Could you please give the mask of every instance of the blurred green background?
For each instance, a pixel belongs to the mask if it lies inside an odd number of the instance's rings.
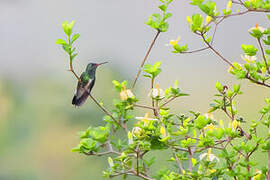
[[[85,1],[63,0],[1,0],[0,5],[0,20],[1,24],[0,33],[0,60],[1,64],[0,69],[0,179],[102,179],[102,170],[107,168],[107,158],[87,157],[70,151],[72,147],[76,146],[79,140],[77,132],[85,129],[89,126],[101,125],[103,113],[90,100],[82,108],[75,108],[70,104],[76,85],[76,81],[68,71],[68,60],[66,54],[55,44],[55,40],[64,36],[61,27],[62,20],[76,20],[75,31],[81,34],[78,45],[80,53],[75,61],[75,70],[81,72],[87,63],[109,61],[110,63],[97,70],[97,81],[93,94],[109,108],[112,106],[111,98],[119,96],[113,90],[111,80],[116,79],[120,81],[126,79],[132,81],[145,52],[155,33],[144,24],[150,14],[157,11],[158,0],[116,0],[93,0]],[[227,73],[227,66],[214,55],[208,51],[192,55],[175,55],[164,45],[181,34],[182,41],[187,42],[191,49],[202,47],[202,42],[190,33],[186,21],[186,16],[199,11],[189,5],[188,1],[175,1],[171,10],[173,16],[170,21],[170,28],[168,32],[161,35],[150,56],[148,62],[162,61],[162,72],[158,80],[161,88],[165,89],[177,79],[182,90],[192,95],[172,102],[174,112],[186,113],[190,110],[206,113],[215,92],[214,83],[218,80],[225,84],[230,85],[237,82],[232,76]],[[255,43],[246,30],[258,23],[263,26],[269,25],[266,18],[263,14],[250,14],[245,16],[232,18],[220,25],[216,36],[215,45],[224,55],[233,61],[241,62],[241,43]],[[258,112],[264,103],[264,97],[269,97],[269,90],[243,81],[242,86],[243,95],[238,98],[239,113],[249,122],[258,118]],[[148,102],[147,96],[150,84],[145,78],[141,77],[135,93],[144,102]],[[160,166],[155,166],[153,172],[167,166],[166,159],[158,158]],[[256,153],[256,159],[260,162],[259,166],[265,163],[265,153]],[[150,156],[168,153],[163,151],[148,155]],[[227,0],[218,2],[221,6],[225,7]],[[217,114],[216,119],[224,119],[223,115]],[[143,116],[144,112],[139,111],[136,116]]]

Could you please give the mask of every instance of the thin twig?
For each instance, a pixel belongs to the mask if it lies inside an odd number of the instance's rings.
[[[155,108],[148,106],[136,104],[133,104],[134,107],[138,107],[148,109],[155,110]]]
[[[157,39],[160,34],[160,31],[157,31],[157,33],[152,42],[150,45],[150,46],[143,60],[137,73],[136,77],[134,81],[131,89],[133,90],[139,77],[143,67],[153,47]]]
[[[121,127],[127,132],[128,132],[127,127],[123,126],[120,122],[116,120],[108,110],[106,110],[106,108],[99,103],[91,94],[89,94],[90,98],[95,102],[104,113],[111,117],[111,119]]]
[[[247,73],[245,78],[250,80],[252,82],[256,84],[264,86],[270,88],[270,85],[268,84],[263,83],[265,82],[261,82],[257,81],[248,75],[248,73]]]
[[[224,57],[216,50],[214,49],[212,45],[208,43],[204,36],[204,34],[200,34],[207,46],[217,55],[225,62],[231,66],[234,67],[232,63]]]
[[[204,47],[206,48],[196,49],[198,50],[186,51],[180,53],[182,54],[188,54],[200,52],[206,50],[210,48],[208,47]]]
[[[107,141],[106,143],[108,147],[108,151],[103,152],[99,153],[90,152],[88,153],[83,153],[86,155],[92,155],[101,156],[109,154],[112,154],[121,155],[121,153],[114,150],[113,149],[111,144],[110,141]]]
[[[69,71],[71,71],[78,81],[81,81],[80,77],[77,75],[73,68],[72,57],[72,53],[71,52],[67,54],[69,54]],[[69,35],[68,40],[70,47],[71,45],[71,40]]]
[[[175,96],[171,98],[161,105],[160,104],[160,108],[164,107],[165,106],[169,103],[173,101],[173,100],[177,98],[176,96]]]
[[[260,38],[257,38],[258,42],[262,55],[263,59],[265,63],[265,64],[268,74],[270,74],[269,66],[268,66],[265,54],[263,48],[263,46],[262,46]]]
[[[183,168],[182,165],[175,152],[173,154],[177,164],[179,168],[179,172],[182,173],[183,172]]]

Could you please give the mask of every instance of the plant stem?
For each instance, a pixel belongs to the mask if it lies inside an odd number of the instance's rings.
[[[80,77],[77,75],[73,68],[72,57],[71,51],[69,54],[69,71],[71,71],[78,81],[81,81]],[[71,49],[72,49],[70,38],[70,37],[69,35],[68,40],[69,44]]]
[[[128,132],[127,127],[123,126],[120,122],[116,120],[108,110],[106,110],[106,108],[99,103],[91,94],[89,94],[90,98],[96,103],[103,112],[112,118],[112,120],[125,130],[127,132]]]
[[[160,108],[161,108],[166,105],[178,97],[174,96],[171,98],[161,105],[160,104]]]
[[[143,60],[137,73],[136,77],[134,81],[131,89],[133,90],[139,77],[143,67],[153,47],[157,39],[160,34],[160,31],[157,31],[157,33],[154,38],[151,44],[150,45],[148,50]]]
[[[232,63],[224,57],[216,50],[214,49],[212,45],[208,43],[204,36],[204,34],[200,34],[202,38],[208,47],[218,56],[225,62],[231,66],[234,67]]]
[[[246,78],[253,82],[253,83],[264,86],[270,88],[270,85],[268,84],[263,83],[265,82],[260,82],[253,79],[247,74],[246,73]]]
[[[270,74],[269,66],[268,66],[265,54],[262,46],[260,38],[256,39],[258,40],[258,42],[262,55],[263,59],[265,63],[265,64],[268,74]]]
[[[190,51],[186,51],[180,53],[182,54],[188,54],[200,52],[205,50],[209,49],[209,47],[205,47],[200,49]]]
[[[182,173],[183,172],[183,168],[182,165],[175,152],[173,154],[177,164],[179,168],[179,172]]]
[[[155,110],[155,108],[148,106],[136,104],[133,104],[134,107],[138,107],[148,109]]]

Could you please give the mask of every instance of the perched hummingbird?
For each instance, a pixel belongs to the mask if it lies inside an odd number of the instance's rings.
[[[106,62],[105,62],[97,64],[98,63],[89,63],[86,68],[86,70],[82,73],[80,77],[80,81],[78,81],[77,87],[76,91],[72,100],[72,104],[76,106],[80,106],[84,104],[88,97],[95,83],[95,79],[96,71],[97,67],[103,64],[108,63]]]

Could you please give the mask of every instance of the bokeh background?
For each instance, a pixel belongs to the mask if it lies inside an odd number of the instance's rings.
[[[74,63],[76,72],[81,72],[88,62],[98,62],[107,61],[111,62],[98,70],[96,85],[92,93],[110,109],[112,103],[111,98],[119,96],[113,91],[112,80],[133,80],[146,50],[154,36],[155,32],[144,24],[150,14],[157,12],[158,0],[90,0],[86,1],[64,0],[0,0],[0,145],[0,179],[102,179],[102,170],[107,168],[106,158],[87,157],[70,151],[72,147],[76,146],[79,140],[77,132],[85,129],[89,126],[101,125],[103,113],[90,100],[82,108],[74,108],[71,103],[76,81],[68,70],[68,60],[66,55],[59,46],[55,44],[55,39],[64,37],[61,27],[62,20],[76,20],[75,31],[80,32],[81,36],[77,44],[79,54]],[[173,102],[175,112],[186,113],[190,110],[206,112],[215,92],[214,84],[217,80],[228,85],[238,82],[227,71],[228,66],[213,54],[207,51],[192,55],[176,55],[171,53],[169,47],[165,46],[169,41],[180,35],[182,41],[188,43],[190,49],[196,49],[202,47],[202,41],[190,32],[186,20],[186,16],[199,11],[190,5],[188,1],[175,0],[170,9],[174,16],[169,20],[170,24],[169,31],[160,36],[150,55],[148,62],[162,61],[162,72],[158,80],[160,87],[164,89],[178,79],[182,90],[192,95]],[[248,34],[247,29],[257,24],[267,26],[269,22],[263,14],[252,13],[241,17],[234,17],[224,21],[220,26],[217,32],[215,42],[216,48],[233,61],[241,62],[241,43],[256,43]],[[258,112],[264,103],[264,97],[269,96],[269,90],[243,81],[242,86],[243,95],[238,98],[239,113],[249,122],[259,117]],[[136,89],[136,95],[146,99],[146,95],[149,90],[149,83],[145,78],[141,77]],[[255,157],[261,162],[258,166],[262,165],[266,156],[259,152]],[[157,159],[161,161],[154,171],[166,166],[166,159]],[[218,1],[219,7],[225,7],[227,0]],[[139,111],[137,116],[143,116],[144,112]],[[221,114],[216,114],[217,119],[223,118]],[[155,152],[159,154],[168,152]]]

